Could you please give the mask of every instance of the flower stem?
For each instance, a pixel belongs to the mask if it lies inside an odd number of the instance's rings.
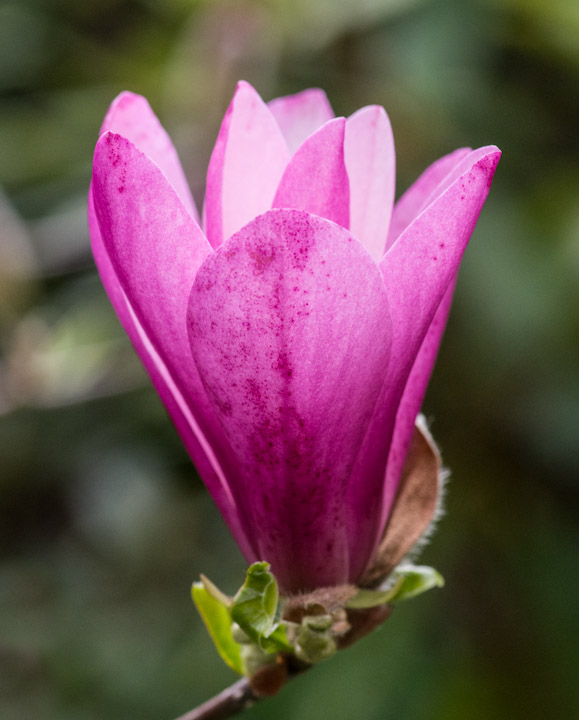
[[[286,682],[310,669],[312,665],[302,662],[294,656],[285,654],[278,658],[278,663],[265,667],[252,676],[251,681],[244,677],[209,700],[181,716],[175,720],[226,720],[244,711],[260,700],[277,694]]]
[[[179,720],[224,720],[230,718],[248,708],[260,699],[255,695],[250,685],[248,678],[243,678],[238,681],[220,693],[201,705],[176,719]]]

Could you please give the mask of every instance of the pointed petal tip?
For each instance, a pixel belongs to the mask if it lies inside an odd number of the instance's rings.
[[[97,207],[104,187],[112,182],[116,182],[117,192],[122,195],[126,189],[127,168],[145,160],[162,172],[157,163],[126,137],[117,133],[107,131],[97,140],[93,158],[92,186],[93,198]]]
[[[216,247],[244,225],[253,217],[270,208],[275,192],[289,159],[289,152],[282,134],[273,116],[257,91],[247,81],[240,81],[224,116],[208,166],[204,212],[206,233],[212,245]]]
[[[103,147],[108,146],[112,142],[113,142],[116,135],[109,130],[107,130],[100,135],[96,143],[93,155],[93,176],[97,162],[97,161],[103,153]]]
[[[467,169],[463,175],[463,177],[476,168],[480,169],[483,173],[487,175],[487,185],[486,187],[487,193],[490,188],[494,177],[495,172],[503,152],[497,147],[493,145],[488,145],[472,151],[471,155],[475,161],[472,163],[471,168]]]
[[[337,117],[333,118],[325,123],[325,127],[330,128],[330,126],[337,137],[341,137],[342,145],[345,137],[346,127],[346,118],[342,116]]]
[[[130,146],[134,147],[139,154],[143,154],[134,144],[123,135],[108,130],[101,134],[96,144],[94,153],[93,168],[94,171],[94,163],[103,156],[106,152],[110,154],[113,148],[117,148]]]
[[[233,96],[232,103],[241,94],[245,94],[257,96],[261,99],[261,97],[256,89],[247,81],[243,80],[239,80],[236,85],[235,90]]]
[[[487,157],[492,160],[493,164],[493,168],[497,168],[496,167],[502,155],[502,150],[497,147],[498,146],[492,145],[487,146],[488,152]]]
[[[321,98],[327,99],[327,95],[323,89],[317,87],[308,88],[297,93],[293,96],[317,96]]]
[[[368,105],[361,108],[354,113],[349,117],[353,117],[358,115],[365,114],[373,115],[377,118],[383,118],[390,122],[389,117],[384,107],[380,105],[376,104],[371,104],[373,105]]]
[[[334,112],[324,91],[318,88],[310,88],[293,94],[275,98],[268,102],[268,107],[273,114],[284,136],[292,155],[306,139],[319,129],[328,121],[334,117]]]
[[[111,125],[111,119],[121,113],[121,114],[126,113],[128,109],[132,106],[142,105],[148,111],[152,112],[148,101],[144,96],[125,90],[116,96],[110,105],[101,128],[101,135],[102,133],[102,129]]]
[[[338,116],[327,121],[315,134],[323,132],[328,140],[332,139],[343,146],[345,138],[347,119],[342,116]]]
[[[346,118],[340,117],[328,121],[318,130],[303,142],[287,165],[273,201],[272,207],[298,208],[333,221],[345,228],[349,227],[349,206],[350,190],[344,156],[344,147],[346,131]]]
[[[385,252],[388,233],[394,202],[395,190],[395,169],[396,165],[394,141],[391,123],[384,108],[378,105],[370,105],[360,109],[347,119],[344,151],[350,186],[350,229],[374,258],[379,262]]]
[[[347,118],[348,123],[351,127],[355,127],[362,122],[366,122],[371,127],[377,127],[382,126],[382,132],[386,132],[391,136],[393,136],[392,125],[389,116],[383,106],[377,105],[369,105],[361,108]]]
[[[133,92],[128,90],[124,90],[116,96],[112,103],[111,102],[111,107],[115,107],[119,105],[126,104],[143,101],[149,103],[144,96]]]
[[[476,160],[476,164],[482,163],[486,160],[491,162],[485,162],[484,165],[489,168],[496,167],[500,159],[502,152],[496,145],[489,145],[487,146],[482,146],[470,151],[471,156]]]
[[[314,88],[309,88],[301,92],[305,95],[315,96],[323,100],[328,100],[326,92],[322,89],[317,87],[312,87]]]
[[[421,212],[425,210],[427,206],[436,202],[438,198],[445,194],[460,181],[461,182],[470,177],[469,184],[475,176],[482,174],[488,179],[484,188],[485,192],[485,198],[489,190],[498,164],[502,154],[500,149],[494,145],[489,145],[473,149],[460,159],[455,167],[439,185],[436,191],[430,197],[428,203],[424,205]],[[453,155],[458,154],[458,150],[451,154]]]
[[[316,106],[319,109],[324,109],[328,114],[328,120],[334,115],[328,98],[326,92],[322,89],[317,87],[313,87],[288,95],[275,98],[270,101],[271,106],[280,103],[284,103],[302,107],[310,105]]]

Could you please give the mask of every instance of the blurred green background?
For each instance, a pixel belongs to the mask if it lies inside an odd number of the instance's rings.
[[[449,328],[424,408],[452,473],[444,521],[422,559],[443,572],[448,585],[399,608],[377,633],[287,687],[280,696],[253,709],[247,717],[318,719],[499,720],[579,717],[579,539],[577,529],[579,500],[579,4],[574,0],[222,0],[100,0],[16,0],[0,4],[0,623],[0,716],[4,720],[171,720],[235,679],[216,655],[189,598],[189,586],[202,570],[229,592],[240,584],[245,564],[195,472],[112,312],[91,261],[84,210],[94,143],[109,102],[124,88],[145,94],[175,140],[199,202],[212,143],[238,78],[248,79],[267,99],[313,86],[325,88],[337,114],[350,114],[364,104],[382,103],[390,114],[397,144],[399,193],[435,158],[461,145],[498,144],[504,153],[491,193],[465,259]]]

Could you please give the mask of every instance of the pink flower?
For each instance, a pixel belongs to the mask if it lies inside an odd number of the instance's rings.
[[[365,107],[347,119],[335,118],[324,93],[315,89],[264,104],[252,86],[241,82],[226,113],[210,160],[202,224],[173,146],[144,98],[124,92],[109,109],[95,153],[89,212],[93,251],[105,288],[197,468],[248,561],[268,559],[285,593],[360,580],[371,564],[390,517],[415,424],[446,321],[459,263],[489,190],[500,152],[495,146],[457,150],[432,164],[394,206],[395,159],[391,125],[382,107]]]

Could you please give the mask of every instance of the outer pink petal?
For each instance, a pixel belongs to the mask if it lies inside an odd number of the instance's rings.
[[[390,331],[386,291],[375,263],[347,231],[326,220],[299,210],[272,210],[246,226],[205,262],[198,273],[190,299],[189,330],[193,355],[209,397],[220,416],[225,434],[236,456],[240,481],[245,485],[244,512],[253,517],[252,526],[261,556],[269,560],[286,593],[344,582],[349,578],[349,543],[346,533],[346,496],[351,470],[388,366]]]
[[[385,527],[387,522],[407,454],[411,443],[417,416],[420,410],[434,366],[451,307],[456,281],[456,276],[448,288],[429,326],[407,380],[397,412],[387,463],[382,513],[382,526]]]
[[[334,117],[333,111],[324,91],[315,87],[296,94],[277,98],[269,102],[268,106],[276,120],[286,140],[291,154],[312,134],[328,121]]]
[[[293,156],[282,178],[273,203],[274,208],[294,208],[303,210],[334,221],[346,228],[349,226],[349,185],[344,156],[345,118],[336,118],[327,123],[304,142]]]
[[[377,474],[384,473],[386,457],[392,436],[395,418],[408,377],[435,314],[456,274],[464,250],[469,240],[489,190],[501,153],[495,146],[474,150],[464,162],[465,172],[426,208],[402,234],[386,254],[380,265],[383,273],[391,307],[393,328],[392,358],[374,417],[364,441],[355,473],[349,505],[353,508],[352,525],[354,534],[360,517],[367,518],[371,507],[382,493],[382,488],[373,485]],[[381,533],[381,527],[374,534],[370,533],[359,542],[375,540]],[[367,548],[359,553],[370,559],[373,549]],[[386,497],[393,496],[396,488],[385,488]]]
[[[402,232],[428,204],[434,195],[440,194],[437,190],[440,184],[457,165],[462,160],[471,152],[471,148],[460,148],[440,158],[427,168],[413,184],[398,200],[393,211],[388,237],[388,247],[390,247]]]
[[[370,106],[360,110],[347,120],[344,150],[350,188],[350,230],[354,236],[358,238],[374,258],[379,261],[384,255],[394,200],[395,188],[395,156],[394,141],[390,122],[383,108],[378,106]]]
[[[494,145],[473,151],[461,162],[462,174],[417,217],[406,229],[387,253],[380,264],[392,306],[394,342],[400,346],[397,358],[398,366],[410,368],[422,339],[439,304],[457,270],[464,250],[472,233],[489,190],[493,175],[500,157],[500,152]],[[399,373],[406,374],[400,368]]]
[[[229,489],[223,485],[210,460],[213,450],[209,448],[196,420],[163,361],[148,338],[123,290],[105,249],[95,213],[91,187],[89,194],[89,224],[93,254],[106,291],[125,330],[131,339],[170,415],[194,463],[210,489],[245,554],[251,559],[255,558],[243,531],[235,527],[239,524]],[[194,219],[198,221],[197,211],[178,157],[169,137],[153,112],[145,98],[125,91],[119,95],[112,104],[101,127],[101,134],[111,131],[126,137],[159,166]]]
[[[153,112],[148,102],[144,97],[128,92],[123,92],[112,103],[101,127],[100,135],[109,131],[124,136],[129,140],[140,150],[151,158],[162,170],[185,206],[199,224],[199,216],[180,162],[175,149],[168,135]]]
[[[456,281],[455,275],[437,310],[425,336],[408,378],[398,410],[387,465],[383,513],[383,522],[385,526],[394,497],[397,485],[411,441],[416,418],[420,410],[442,338],[450,309]],[[431,183],[421,183],[424,190],[438,178],[440,178],[435,188],[430,190],[430,199],[437,194],[441,194],[479,159],[488,156],[488,147],[473,151],[461,149],[438,161],[434,170],[431,166],[422,177],[429,172]],[[450,163],[454,161],[449,171],[444,173]],[[428,204],[428,197],[423,202],[423,207]]]
[[[225,116],[212,154],[208,170],[204,213],[206,233],[212,246],[216,247],[256,216],[270,209],[278,185],[289,159],[289,152],[286,143],[274,117],[255,90],[247,82],[240,82]]]
[[[109,133],[100,138],[95,153],[91,204],[90,221],[93,246],[103,281],[122,322],[152,378],[201,474],[242,549],[251,559],[255,558],[231,488],[225,476],[226,457],[221,444],[220,431],[193,362],[187,340],[186,315],[188,296],[199,266],[211,252],[209,244],[157,166],[123,137]]]

